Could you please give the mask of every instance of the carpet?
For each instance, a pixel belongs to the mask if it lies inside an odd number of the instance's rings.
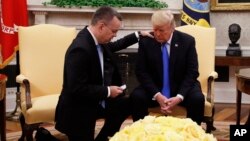
[[[235,124],[235,122],[223,122],[215,121],[214,124],[217,129],[211,133],[217,138],[218,141],[229,141],[229,125]],[[62,141],[68,141],[67,137],[64,134],[60,133],[56,130],[55,130],[53,126],[49,126],[45,128],[47,129],[57,138]],[[17,141],[21,134],[20,130],[19,132],[17,132],[7,133],[7,141]],[[96,128],[95,130],[97,135],[103,125],[103,120],[98,120],[96,124]],[[123,128],[128,125],[132,124],[132,120],[128,119],[123,124],[121,128]],[[204,126],[206,125],[202,124],[203,127],[206,127]]]

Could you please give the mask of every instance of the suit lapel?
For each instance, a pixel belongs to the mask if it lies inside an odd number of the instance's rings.
[[[149,53],[151,53],[156,52],[152,55],[155,55],[156,61],[156,62],[160,62],[155,64],[157,65],[157,67],[156,71],[159,71],[155,73],[162,74],[163,74],[163,65],[162,65],[163,63],[162,58],[162,54],[161,47],[162,47],[161,43],[160,43],[156,41],[155,41],[153,45],[152,44],[153,49],[151,50],[149,47]]]
[[[104,63],[104,84],[107,85],[112,85],[113,81],[113,79],[115,72],[116,71],[118,70],[114,61],[112,53],[109,49],[108,47],[103,46]]]
[[[113,64],[114,63],[112,58],[112,54],[108,49],[107,47],[103,47],[106,45],[101,45],[103,50],[103,55],[105,59],[106,62],[109,62]]]
[[[82,30],[84,30],[83,32],[83,36],[87,36],[87,41],[89,42],[86,42],[89,50],[90,50],[91,54],[93,54],[93,60],[91,60],[93,67],[92,69],[95,70],[97,70],[97,74],[96,75],[99,80],[103,81],[102,71],[101,70],[101,66],[98,53],[97,48],[95,44],[94,40],[90,33],[87,29],[87,27],[86,27]]]

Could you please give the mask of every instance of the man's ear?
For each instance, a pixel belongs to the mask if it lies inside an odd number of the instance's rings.
[[[95,26],[98,30],[98,32],[102,32],[104,28],[105,24],[102,22],[98,21],[96,25]]]

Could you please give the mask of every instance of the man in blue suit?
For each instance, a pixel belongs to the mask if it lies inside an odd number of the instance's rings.
[[[105,117],[105,122],[103,127],[95,139],[95,141],[104,141],[108,140],[108,136],[112,136],[119,130],[122,123],[128,116],[130,113],[129,99],[124,96],[123,90],[120,86],[122,85],[121,75],[119,73],[118,68],[111,53],[124,49],[133,44],[138,42],[138,33],[132,33],[114,42],[110,42],[113,37],[115,37],[118,31],[121,27],[121,15],[111,7],[103,6],[98,9],[94,14],[91,21],[91,25],[86,27],[80,31],[68,49],[65,56],[63,83],[63,88],[57,105],[55,118],[56,124],[55,128],[61,132],[66,134],[70,141],[94,141],[94,136],[96,120],[101,117]],[[143,34],[147,34],[147,32],[140,32]]]
[[[197,79],[199,75],[197,54],[195,46],[195,39],[189,35],[175,30],[175,23],[173,14],[169,11],[158,11],[153,14],[151,19],[153,28],[153,32],[154,38],[142,37],[139,42],[139,47],[135,72],[140,85],[134,89],[130,96],[132,101],[133,111],[132,116],[134,121],[144,118],[144,116],[148,115],[148,107],[155,106],[161,106],[161,112],[165,114],[171,113],[176,105],[180,105],[186,107],[187,111],[187,116],[199,124],[202,123],[204,111],[204,96],[202,93],[200,84]],[[168,69],[164,71],[162,54],[163,46],[167,48],[168,62]],[[165,71],[168,76],[168,86],[167,90],[169,95],[168,97],[163,94],[163,82],[167,80],[163,78]]]

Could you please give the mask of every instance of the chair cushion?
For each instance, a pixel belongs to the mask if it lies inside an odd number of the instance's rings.
[[[49,95],[33,98],[32,101],[32,107],[26,111],[24,113],[25,121],[28,125],[29,124],[44,122],[54,122],[55,115],[55,111],[59,96],[59,94],[51,94],[53,95]],[[23,101],[22,106],[25,106],[25,102],[24,103]]]

